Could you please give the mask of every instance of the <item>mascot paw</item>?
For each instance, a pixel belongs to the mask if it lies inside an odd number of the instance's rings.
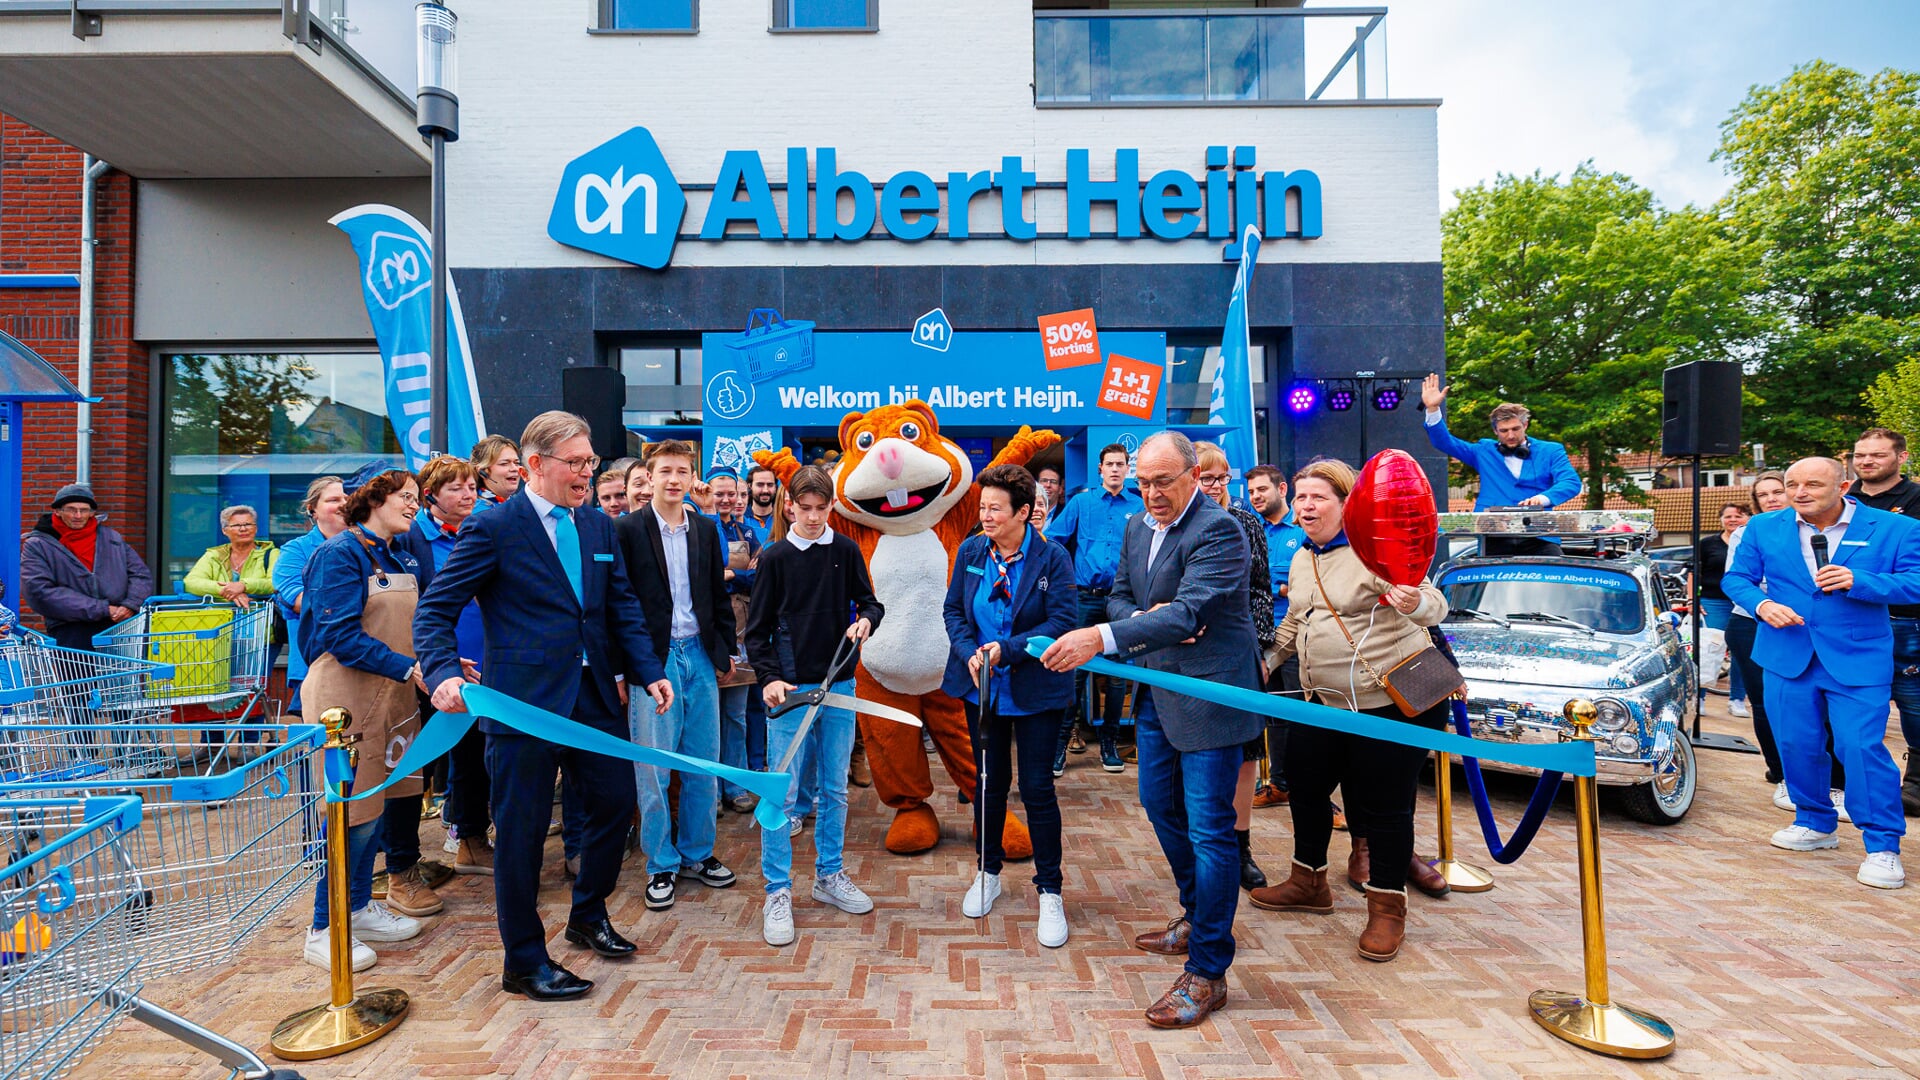
[[[1008,442],[993,463],[1025,465],[1035,455],[1053,446],[1060,444],[1063,440],[1056,432],[1048,429],[1035,430],[1023,425]]]
[[[773,470],[777,479],[783,486],[801,466],[789,448],[783,447],[776,452],[764,451],[754,451],[753,457],[757,464],[768,467]]]
[[[1006,859],[1019,861],[1031,858],[1033,854],[1033,847],[1029,829],[1009,811],[1004,824],[1002,835],[1003,854]]]
[[[887,834],[884,847],[895,855],[914,855],[930,850],[940,841],[940,826],[936,815],[930,806],[923,805],[899,811]]]

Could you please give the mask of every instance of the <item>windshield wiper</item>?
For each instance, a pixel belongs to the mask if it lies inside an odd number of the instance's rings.
[[[1538,621],[1574,627],[1583,630],[1591,636],[1595,633],[1595,628],[1585,623],[1558,614],[1546,612],[1522,612],[1520,613],[1509,613],[1508,618],[1514,620]]]
[[[1510,628],[1510,624],[1503,618],[1481,610],[1469,608],[1454,607],[1449,610],[1449,616],[1466,616],[1471,618],[1495,623],[1505,628]]]

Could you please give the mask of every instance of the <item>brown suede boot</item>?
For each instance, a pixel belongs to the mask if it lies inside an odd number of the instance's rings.
[[[1251,890],[1248,895],[1254,905],[1267,910],[1330,913],[1333,909],[1333,898],[1327,879],[1327,867],[1309,868],[1297,860],[1291,862],[1289,879],[1279,885]]]
[[[1368,908],[1368,921],[1359,938],[1358,949],[1362,958],[1378,962],[1387,962],[1396,957],[1404,938],[1407,896],[1404,890],[1389,891],[1370,888],[1365,889]]]
[[[1370,862],[1366,837],[1351,836],[1352,846],[1346,872],[1347,879],[1355,892],[1363,892],[1370,877]]]

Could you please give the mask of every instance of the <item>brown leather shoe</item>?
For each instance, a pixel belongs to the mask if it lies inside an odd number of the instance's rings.
[[[416,865],[398,874],[390,875],[385,903],[390,909],[403,915],[417,918],[436,914],[444,910],[444,901],[425,883],[420,867]]]
[[[1377,962],[1387,962],[1396,957],[1404,938],[1407,898],[1405,891],[1390,891],[1367,888],[1366,895],[1368,910],[1368,921],[1359,938],[1358,948],[1360,957]]]
[[[1370,877],[1370,863],[1367,839],[1356,835],[1351,838],[1351,850],[1346,872],[1347,879],[1354,890],[1358,892],[1363,891]]]
[[[1327,879],[1327,867],[1312,869],[1295,859],[1291,864],[1289,879],[1279,885],[1253,890],[1249,893],[1249,900],[1257,907],[1268,910],[1325,913],[1333,911],[1333,898]]]
[[[477,838],[462,837],[459,842],[453,869],[456,874],[494,876],[494,852],[492,847],[483,837]]]
[[[1186,955],[1192,927],[1184,915],[1170,921],[1165,929],[1135,936],[1134,943],[1136,947],[1145,951],[1166,955]]]
[[[1252,798],[1252,807],[1257,809],[1288,805],[1290,800],[1289,792],[1270,784],[1262,784],[1257,786]]]
[[[1145,1015],[1150,1024],[1162,1028],[1184,1028],[1197,1025],[1213,1012],[1224,1006],[1228,993],[1225,979],[1210,980],[1184,971],[1170,989],[1146,1011]]]
[[[1415,853],[1410,862],[1408,876],[1408,883],[1430,897],[1439,898],[1446,896],[1450,891],[1450,886],[1443,875],[1428,861]]]
[[[872,786],[873,782],[872,772],[863,747],[857,744],[849,760],[849,783],[856,787],[867,788]]]

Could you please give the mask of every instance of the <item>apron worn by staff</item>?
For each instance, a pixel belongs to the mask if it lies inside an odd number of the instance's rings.
[[[414,684],[346,667],[329,652],[312,662],[302,689],[302,699],[322,709],[338,706],[348,709],[352,718],[347,732],[359,736],[354,787],[363,790],[382,784],[420,730],[419,706]],[[386,572],[379,564],[379,554],[363,539],[375,561],[374,573],[368,577],[361,625],[364,632],[403,656],[413,656],[412,621],[419,595],[414,574]],[[349,802],[349,826],[363,825],[380,818],[384,805],[377,799]],[[385,793],[387,799],[419,798],[424,788],[417,776],[398,782]]]

